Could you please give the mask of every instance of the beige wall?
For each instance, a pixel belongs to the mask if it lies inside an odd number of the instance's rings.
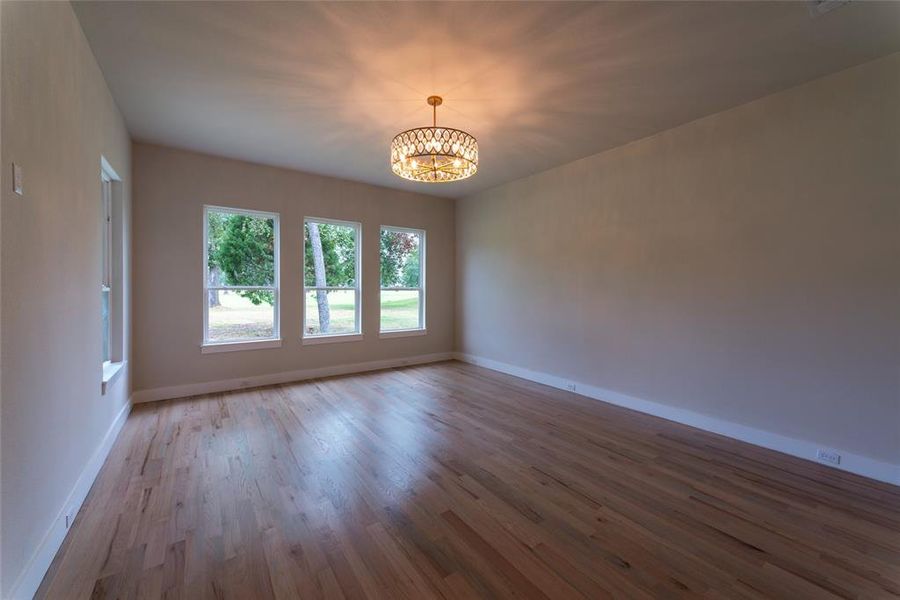
[[[0,595],[6,599],[40,549],[54,551],[52,541],[61,539],[59,514],[117,416],[128,401],[129,374],[125,373],[105,395],[101,395],[100,252],[100,158],[103,154],[125,182],[124,212],[127,223],[130,141],[124,125],[69,3],[0,2],[2,14],[2,183],[2,269],[2,343],[2,385],[0,403],[2,447],[2,516],[2,566]],[[14,161],[24,168],[24,197],[12,194],[11,165]]]
[[[335,179],[144,144],[134,144],[134,298],[135,356],[134,387],[137,391],[165,387],[451,351],[453,343],[454,288],[454,210],[452,201]],[[202,355],[202,209],[205,204],[270,211],[280,213],[281,241],[281,348]],[[302,217],[313,216],[362,222],[363,341],[303,346],[300,342]],[[427,336],[387,339],[378,338],[379,306],[379,228],[382,224],[426,229],[427,233]]]
[[[645,139],[489,190],[457,204],[458,349],[467,353],[893,463],[900,461],[900,59],[896,54]]]

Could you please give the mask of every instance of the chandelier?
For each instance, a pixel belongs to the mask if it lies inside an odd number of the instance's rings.
[[[416,128],[399,133],[391,141],[391,168],[396,175],[410,180],[431,183],[442,183],[460,180],[475,175],[478,165],[478,141],[463,130],[436,126],[436,108],[443,103],[440,96],[431,96],[426,99],[428,104],[433,107],[433,126]]]

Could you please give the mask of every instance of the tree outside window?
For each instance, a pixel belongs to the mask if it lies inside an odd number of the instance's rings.
[[[424,282],[424,266],[423,261],[425,232],[420,230],[392,227],[382,227],[380,237],[380,273],[381,283],[380,306],[381,312],[380,323],[382,332],[425,329]]]
[[[357,223],[307,218],[304,223],[304,331],[304,337],[312,337],[360,333],[359,241],[361,226]]]
[[[206,289],[207,315],[205,341],[211,343],[277,338],[277,215],[232,209],[206,207],[206,256],[207,260]]]

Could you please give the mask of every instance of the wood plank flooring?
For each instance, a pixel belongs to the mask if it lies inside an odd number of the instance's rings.
[[[38,593],[39,598],[385,598],[900,598],[900,489],[686,427],[458,362],[443,363],[142,405],[134,409]]]

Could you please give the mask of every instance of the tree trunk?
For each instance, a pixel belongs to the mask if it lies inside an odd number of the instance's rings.
[[[222,271],[217,267],[212,267],[210,275],[210,285],[216,287],[221,285],[222,279]],[[220,306],[219,290],[209,290],[209,295],[208,299],[209,307],[215,307]]]
[[[317,223],[309,222],[308,225],[313,257],[313,262],[316,287],[324,287],[327,285],[323,253],[320,234]],[[316,293],[320,329],[320,333],[328,333],[330,326],[330,312],[327,297],[327,292],[324,290],[317,290]]]

